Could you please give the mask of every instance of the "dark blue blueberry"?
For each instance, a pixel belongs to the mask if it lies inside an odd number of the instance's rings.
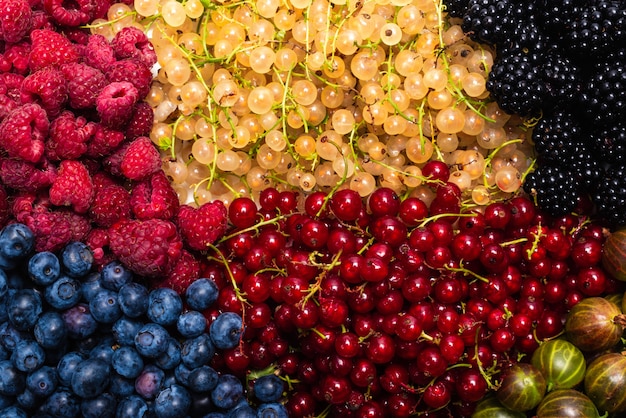
[[[255,397],[262,402],[274,402],[279,400],[282,396],[284,389],[284,383],[281,378],[273,374],[262,376],[255,380],[253,388]]]
[[[45,401],[45,411],[51,416],[55,418],[73,418],[78,416],[80,412],[80,402],[76,395],[75,395],[68,389],[64,387],[60,387]]]
[[[100,278],[100,274],[96,272],[87,274],[84,279],[81,279],[81,293],[82,295],[81,300],[86,303],[89,303],[94,296],[103,288]]]
[[[58,310],[66,310],[80,302],[81,296],[81,283],[75,279],[68,276],[62,275],[54,282],[51,285],[46,287],[44,291],[44,298],[52,307]]]
[[[227,418],[227,416],[225,413],[219,412],[211,412],[207,414],[202,416],[202,418]]]
[[[109,364],[99,359],[88,358],[77,365],[71,378],[70,386],[73,392],[78,396],[82,398],[92,398],[97,396],[104,392],[108,385],[111,371]]]
[[[191,406],[191,397],[188,391],[182,386],[175,384],[162,390],[158,395],[155,401],[155,413],[158,418],[183,418],[187,416],[187,413]]]
[[[42,286],[47,286],[57,280],[61,272],[61,267],[59,259],[53,252],[46,251],[36,253],[29,259],[28,266],[28,272],[30,277],[35,284]]]
[[[122,286],[133,281],[133,273],[129,270],[118,261],[112,261],[103,267],[100,273],[103,287],[115,291],[119,291]]]
[[[9,289],[8,282],[8,277],[5,271],[1,269],[0,270],[0,298],[4,298],[7,294]]]
[[[15,367],[12,361],[8,360],[0,361],[0,394],[10,396],[14,396],[22,392],[26,386],[26,375]]]
[[[114,417],[117,405],[116,399],[110,393],[103,393],[95,398],[82,400],[80,407],[83,418],[110,418]]]
[[[186,338],[192,338],[196,337],[200,335],[206,331],[206,319],[203,314],[197,311],[193,310],[184,313],[180,315],[177,321],[177,329],[181,335]]]
[[[192,405],[188,415],[195,417],[202,417],[208,411],[216,410],[212,403],[210,395],[210,392],[195,393],[190,390],[192,401]]]
[[[26,225],[18,223],[6,225],[0,232],[0,255],[6,259],[10,260],[19,260],[29,255],[34,247],[34,235],[30,229]]]
[[[49,311],[42,314],[38,319],[34,327],[33,333],[36,340],[43,348],[52,348],[61,347],[67,336],[67,329],[65,323],[61,314],[54,311]]]
[[[115,341],[120,345],[133,345],[136,343],[134,341],[135,337],[139,331],[145,324],[139,320],[130,318],[125,316],[122,316],[113,324],[112,329],[112,333]]]
[[[65,246],[61,253],[61,262],[67,274],[72,277],[81,277],[86,275],[91,269],[94,259],[90,248],[85,243],[79,242],[73,242]]]
[[[215,353],[215,348],[208,334],[204,333],[197,337],[192,339],[188,339],[183,342],[181,349],[181,359],[186,366],[192,369],[208,363]]]
[[[136,282],[132,282],[121,287],[118,293],[118,300],[122,311],[127,317],[136,318],[142,316],[147,312],[149,291],[146,287]]]
[[[174,373],[173,370],[167,370],[169,371],[165,371],[165,377],[163,381],[163,388],[168,387],[174,384],[178,384]]]
[[[156,358],[167,350],[169,343],[169,339],[170,335],[166,329],[160,325],[155,323],[147,323],[137,333],[134,339],[135,347],[141,355],[145,357]]]
[[[134,418],[147,416],[148,406],[143,398],[137,395],[132,395],[123,399],[117,404],[116,418]]]
[[[17,369],[28,374],[42,366],[45,360],[45,353],[42,347],[34,340],[21,340],[16,346],[15,350],[12,352],[11,359]]]
[[[211,367],[207,365],[203,365],[192,370],[189,374],[187,382],[187,385],[191,391],[200,393],[203,392],[209,392],[213,390],[217,384],[218,378],[218,373]]]
[[[190,308],[201,312],[209,308],[216,301],[219,294],[219,289],[215,282],[206,278],[202,278],[193,282],[187,289],[185,293],[185,296],[187,304]]]
[[[111,376],[109,387],[108,391],[119,399],[129,396],[135,393],[134,379],[126,378],[114,372],[113,372]]]
[[[8,310],[8,301],[9,299],[8,294],[7,296],[1,297],[0,298],[0,323],[3,323],[9,321]]]
[[[0,343],[7,351],[12,352],[14,351],[18,343],[23,340],[29,338],[29,333],[19,330],[13,326],[11,322],[5,322],[0,325]]]
[[[234,408],[230,410],[227,415],[227,418],[257,418],[257,412],[249,405],[245,399],[241,403]]]
[[[149,295],[147,315],[150,320],[160,325],[166,326],[175,324],[182,311],[182,300],[178,294],[173,290],[169,288],[159,288],[151,291]]]
[[[216,347],[222,350],[236,347],[240,342],[241,335],[243,331],[243,322],[241,316],[233,312],[222,312],[210,325],[209,331],[211,339]]]
[[[178,382],[179,383],[185,386],[189,386],[188,384],[189,380],[189,376],[192,370],[192,369],[186,366],[185,364],[181,362],[174,370],[175,377]]]
[[[114,340],[112,336],[106,329],[100,328],[93,334],[79,341],[76,341],[73,346],[78,351],[88,357],[94,348],[101,344],[105,343],[114,344]]]
[[[65,354],[58,363],[56,368],[59,381],[59,383],[63,386],[69,387],[71,383],[71,378],[77,366],[85,359],[84,355],[76,351],[72,351]]]
[[[33,328],[38,318],[42,312],[42,300],[40,295],[34,289],[22,289],[16,291],[14,295],[9,300],[7,308],[9,319],[16,329],[25,331]]]
[[[96,358],[102,360],[107,363],[111,365],[112,360],[115,350],[110,342],[104,341],[95,347],[90,350],[88,357],[91,358]]]
[[[23,409],[18,406],[11,406],[4,409],[0,410],[0,416],[4,418],[28,418],[29,414]]]
[[[137,350],[131,346],[123,346],[114,351],[112,359],[112,368],[120,375],[127,378],[136,378],[144,368],[144,363],[143,359]]]
[[[93,317],[100,323],[111,324],[118,320],[123,315],[119,305],[117,297],[117,292],[106,289],[102,289],[90,300],[89,305],[90,311]]]
[[[0,395],[0,409],[3,409],[10,406],[14,404],[14,397],[1,394]]]
[[[230,374],[224,374],[219,377],[216,386],[211,394],[211,398],[215,406],[224,409],[230,409],[237,405],[244,396],[242,383],[238,378]]]
[[[164,370],[171,370],[175,368],[181,361],[181,347],[179,342],[174,338],[170,337],[168,343],[166,350],[162,354],[155,358],[155,364]]]
[[[28,374],[26,378],[26,387],[34,394],[39,397],[45,398],[55,391],[58,384],[58,379],[56,369],[50,366],[45,365]]]
[[[98,328],[98,323],[91,314],[88,305],[80,303],[72,307],[62,313],[62,316],[65,322],[68,334],[68,337],[79,340],[82,340],[96,332]]]
[[[32,288],[32,283],[28,276],[24,274],[18,269],[11,270],[5,271],[7,278],[7,283],[9,290],[9,294],[15,294],[10,290],[15,290],[28,289]]]
[[[165,372],[156,366],[157,365],[147,364],[137,378],[135,380],[135,390],[141,397],[147,400],[155,398],[162,389],[165,378]]]
[[[16,397],[16,406],[24,411],[31,411],[38,407],[41,402],[41,398],[37,397],[33,392],[28,389],[26,389]],[[0,412],[0,416],[4,417]]]
[[[284,405],[280,403],[265,403],[258,406],[257,411],[257,418],[288,418],[288,413]]]

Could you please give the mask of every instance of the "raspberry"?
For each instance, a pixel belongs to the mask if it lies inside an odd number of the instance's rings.
[[[59,66],[66,63],[77,62],[80,57],[76,48],[65,36],[52,30],[44,29],[38,29],[32,31],[30,35],[32,43],[29,59],[31,72],[37,71],[48,66]]]
[[[114,255],[128,268],[135,273],[150,278],[162,277],[175,266],[182,253],[183,245],[175,224],[165,220],[151,219],[149,220],[128,220],[119,222],[110,228],[110,248]]]
[[[94,264],[97,268],[102,267],[115,259],[115,256],[107,250],[109,243],[109,232],[108,228],[93,228],[85,238],[85,242],[90,248],[93,254],[94,260]]]
[[[51,18],[49,14],[43,10],[35,9],[32,13],[32,30],[41,29],[45,29],[55,31],[56,27]],[[39,1],[36,2],[39,3]]]
[[[21,99],[22,103],[40,103],[50,118],[56,117],[64,107],[68,97],[68,93],[66,81],[62,72],[54,68],[45,68],[28,75],[24,80],[22,86]]]
[[[124,28],[117,33],[111,42],[112,47],[118,60],[129,58],[135,58],[142,62],[150,69],[157,61],[157,57],[155,51],[146,34],[142,31],[135,27],[130,26]]]
[[[87,119],[81,116],[77,117],[70,111],[65,111],[51,123],[49,131],[49,136],[46,142],[46,155],[49,159],[53,160],[76,159],[82,156],[87,150],[87,142],[95,132],[97,125],[93,122],[88,122]]]
[[[161,287],[171,288],[181,295],[185,293],[189,285],[200,278],[200,263],[192,254],[185,250],[183,250],[182,254],[178,261],[174,266],[167,274],[165,279],[155,284],[156,286]]]
[[[97,123],[94,126],[94,134],[88,143],[88,147],[86,155],[93,158],[98,158],[112,154],[115,149],[124,141],[124,134],[121,132],[104,126]]]
[[[98,225],[104,227],[109,227],[120,220],[130,219],[131,215],[130,198],[130,194],[124,187],[117,185],[110,185],[103,187],[96,192],[92,205],[89,210],[90,218]]]
[[[0,40],[4,40],[8,43],[14,43],[19,41],[28,34],[32,24],[32,10],[27,0],[4,0],[0,5]]]
[[[83,52],[83,58],[85,63],[105,73],[109,67],[116,61],[115,54],[107,39],[103,36],[98,34],[92,34],[89,38],[87,45]]]
[[[74,160],[64,160],[60,162],[58,174],[49,191],[50,201],[53,205],[62,206],[71,206],[78,213],[87,213],[94,196],[94,189],[90,174],[87,169],[81,162]]]
[[[106,187],[120,185],[117,180],[112,177],[103,171],[99,171],[92,175],[92,180],[94,187],[95,193],[98,193],[102,189]]]
[[[24,75],[28,73],[29,69],[29,58],[31,47],[30,42],[26,41],[21,41],[21,42],[13,44],[6,45],[4,54],[4,58],[12,65],[12,69],[19,74]]]
[[[110,82],[116,82],[127,81],[133,83],[137,89],[140,98],[144,98],[149,92],[153,76],[148,66],[139,60],[130,58],[118,61],[112,64],[106,69],[105,74]]]
[[[182,235],[190,248],[201,251],[207,249],[208,245],[212,244],[225,233],[228,224],[227,217],[227,210],[222,201],[216,200],[217,201],[205,203],[198,208],[187,205],[181,205],[178,212],[176,220]]]
[[[137,219],[147,219],[156,218],[169,220],[175,216],[179,207],[179,200],[177,195],[163,171],[159,170],[143,181],[135,185],[131,193],[130,203],[133,213]]]
[[[112,82],[101,90],[96,99],[96,108],[103,124],[110,127],[116,127],[125,124],[130,118],[133,107],[138,100],[138,94],[137,90],[131,82]]]
[[[48,133],[49,123],[45,110],[37,104],[31,103],[19,107],[10,112],[0,125],[0,145],[6,150],[10,157],[14,157],[21,158],[27,161],[35,163],[39,162],[43,156],[45,147],[44,141]]]
[[[18,107],[18,103],[9,95],[9,89],[4,81],[3,77],[0,77],[0,122],[12,111]]]
[[[105,75],[99,70],[83,63],[72,63],[61,66],[61,69],[67,82],[69,98],[69,105],[75,109],[80,109],[94,107],[96,103],[96,99],[101,90],[106,86],[107,82]]]
[[[76,27],[88,23],[91,19],[96,6],[92,0],[75,0],[73,3],[79,7],[70,8],[64,7],[65,0],[43,0],[42,2],[45,11],[52,17],[54,21],[60,25],[70,27]]]
[[[31,163],[18,159],[3,159],[0,163],[0,177],[5,186],[21,191],[34,192],[50,186],[56,177],[56,167],[44,160],[44,164],[35,165]]]
[[[121,161],[120,168],[123,176],[131,180],[141,180],[161,169],[161,160],[159,152],[152,143],[148,137],[139,137],[132,141],[130,145],[124,154]]]
[[[5,225],[9,219],[11,215],[11,210],[8,198],[8,194],[5,188],[0,183],[0,225]]]
[[[130,146],[130,142],[123,142],[122,144],[103,160],[103,167],[111,174],[115,176],[123,176],[121,169],[121,165],[123,157],[127,150]]]
[[[140,101],[134,106],[133,113],[126,129],[125,136],[130,140],[140,136],[149,136],[154,122],[154,113],[152,108],[147,102]]]

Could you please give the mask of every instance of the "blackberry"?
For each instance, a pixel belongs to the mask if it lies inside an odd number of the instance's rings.
[[[596,206],[598,216],[608,224],[615,227],[626,225],[626,165],[622,163],[619,165],[611,166],[607,168],[603,177],[597,183],[592,195],[592,199]]]
[[[523,186],[524,190],[535,198],[538,206],[543,210],[554,216],[560,216],[572,212],[575,208],[579,195],[579,187],[571,171],[561,166],[548,164],[542,164],[527,176]]]
[[[475,41],[487,43],[493,45],[497,44],[506,39],[507,35],[507,28],[506,24],[511,18],[513,11],[513,3],[510,1],[494,0],[469,0],[466,12],[463,17],[462,29]]]
[[[579,152],[582,145],[582,129],[578,121],[569,110],[555,110],[555,111],[543,117],[537,124],[533,130],[532,135],[532,139],[535,145],[535,150],[540,159],[557,162],[558,163],[574,158]]]
[[[590,189],[602,178],[604,171],[599,161],[592,156],[588,147],[584,147],[578,157],[571,161],[571,170],[575,178],[580,186]]]
[[[618,163],[622,161],[626,161],[626,123],[620,122],[615,124],[604,127],[604,129],[600,129],[598,133],[593,133],[591,134],[594,140],[596,156],[601,160],[610,163]]]
[[[604,59],[596,61],[592,71],[590,71],[586,82],[581,91],[579,98],[580,107],[584,110],[584,114],[588,121],[600,124],[608,124],[624,120],[626,117],[626,49],[620,49],[610,54]]]
[[[450,17],[457,18],[462,18],[466,12],[468,7],[468,0],[444,0],[443,2],[446,8],[446,11]]]
[[[537,0],[537,6],[542,12],[537,15],[539,24],[545,33],[557,40],[562,37],[562,35],[576,18],[580,15],[581,9],[587,6],[588,0]]]
[[[542,67],[543,78],[546,89],[546,100],[544,108],[552,108],[572,103],[577,98],[580,93],[582,84],[582,73],[580,67],[571,59],[561,53],[556,49],[550,49],[545,55],[543,60]]]

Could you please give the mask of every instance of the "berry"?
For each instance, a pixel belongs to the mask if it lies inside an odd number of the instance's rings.
[[[23,372],[28,373],[36,370],[43,365],[45,358],[45,353],[42,347],[34,340],[23,340],[18,342],[11,355],[11,360],[17,369]]]
[[[94,132],[88,143],[88,148],[86,154],[88,157],[98,158],[110,155],[121,145],[125,138],[124,133],[118,130],[110,128],[98,123],[95,123]]]
[[[58,174],[50,188],[50,202],[55,205],[60,206],[71,206],[76,213],[82,214],[88,211],[95,193],[91,177],[87,169],[81,162],[74,160],[64,160],[60,162]]]
[[[219,290],[214,281],[205,278],[201,278],[191,283],[185,292],[186,303],[189,307],[198,311],[203,311],[209,308],[217,299]]]
[[[120,165],[120,170],[125,177],[132,180],[142,180],[154,173],[158,172],[161,168],[161,159],[158,151],[147,137],[139,137],[132,141],[123,154]]]
[[[65,64],[79,61],[80,56],[77,48],[73,45],[69,39],[62,34],[48,29],[35,29],[30,34],[32,44],[29,59],[30,71],[34,72],[46,67],[58,67]]]
[[[49,131],[49,136],[46,142],[46,155],[50,160],[77,159],[87,152],[87,141],[95,134],[95,123],[89,122],[83,117],[76,117],[71,111],[64,111],[52,121]]]
[[[92,14],[95,7],[91,1],[87,0],[81,0],[76,2],[76,7],[67,7],[62,0],[43,0],[43,5],[44,9],[58,25],[69,27],[74,27],[86,24],[92,19]]]
[[[128,191],[123,187],[115,184],[103,187],[96,191],[95,196],[89,210],[89,216],[98,226],[109,227],[121,220],[129,219],[131,216],[131,197]]]
[[[173,267],[167,272],[165,279],[158,282],[156,286],[170,288],[180,294],[184,293],[188,286],[197,280],[200,276],[200,263],[196,257],[187,250],[183,250],[180,257]]]
[[[156,398],[154,409],[155,413],[158,418],[174,418],[187,416],[186,415],[192,404],[192,399],[188,391],[182,386],[177,384],[173,384],[160,392]]]
[[[138,219],[147,219],[156,218],[168,220],[174,218],[179,208],[179,203],[178,196],[163,171],[159,170],[148,177],[139,183],[132,189],[130,200],[130,205],[134,216]]]
[[[238,314],[231,312],[223,312],[210,325],[209,331],[211,339],[217,348],[224,350],[235,347],[240,341],[241,336],[243,332],[243,320]]]
[[[48,251],[36,252],[29,260],[28,265],[28,272],[29,276],[34,283],[38,285],[45,286],[49,285],[59,277],[61,269],[60,261],[54,253]]]
[[[106,85],[107,81],[103,72],[91,66],[84,63],[70,63],[62,66],[61,70],[67,82],[67,90],[69,97],[69,106],[75,109],[85,109],[95,107],[96,103],[96,99],[101,91]]]
[[[282,396],[285,386],[283,381],[277,375],[272,374],[260,377],[254,381],[253,391],[256,398],[263,402],[274,402],[279,400]]]
[[[85,64],[99,70],[104,73],[110,68],[110,66],[116,62],[115,53],[107,39],[103,36],[99,34],[92,34],[89,38],[88,42],[83,51],[83,57]]]
[[[528,175],[524,187],[527,192],[536,196],[537,200],[538,206],[556,216],[563,215],[572,212],[575,206],[579,193],[579,188],[571,172],[558,166],[546,165],[544,164]]]
[[[157,57],[153,47],[148,38],[144,32],[135,27],[129,26],[117,32],[111,42],[112,47],[118,60],[122,60],[128,58],[134,58],[144,63],[147,67],[151,68],[157,61]]]
[[[206,318],[200,312],[196,311],[188,311],[183,313],[178,317],[176,325],[178,331],[183,337],[188,338],[194,338],[200,335],[205,332],[207,326],[206,322]]]
[[[26,36],[31,28],[32,22],[32,11],[29,2],[25,0],[6,0],[0,7],[0,40],[4,40],[7,44],[16,43]]]
[[[148,308],[148,297],[149,293],[147,287],[135,282],[130,282],[121,287],[118,292],[118,301],[120,305],[120,308],[125,315],[131,318],[137,318],[145,314]]]
[[[91,314],[99,323],[110,324],[114,323],[121,317],[122,313],[118,299],[117,292],[107,289],[100,289],[91,299],[89,302],[89,307]]]
[[[107,388],[110,377],[110,366],[102,360],[93,358],[88,358],[79,363],[74,370],[71,379],[71,389],[76,395],[82,398],[93,398],[101,394]]]
[[[142,62],[136,59],[129,58],[129,59],[120,60],[110,64],[103,70],[109,82],[129,82],[133,84],[137,90],[139,98],[144,98],[148,94],[152,80],[152,73],[149,67]]]
[[[42,159],[45,147],[44,142],[48,134],[49,125],[49,121],[45,111],[42,107],[37,104],[31,103],[18,107],[9,113],[5,119],[0,124],[0,146],[6,150],[10,157],[20,158],[29,162],[37,163]]]
[[[188,205],[181,205],[178,212],[176,220],[178,226],[181,234],[190,248],[200,251],[205,250],[225,233],[227,226],[227,210],[224,204],[220,201],[215,201],[202,204],[198,209]]]
[[[168,331],[160,325],[155,323],[148,323],[141,327],[141,328],[137,333],[134,338],[135,347],[142,356],[150,358],[155,358],[164,353],[167,348],[169,336]]]
[[[154,122],[154,112],[151,106],[147,102],[139,101],[134,107],[130,120],[127,125],[125,136],[130,140],[134,139],[140,136],[149,136]]]
[[[39,103],[44,109],[49,117],[53,118],[59,115],[64,107],[68,99],[68,87],[63,73],[59,69],[49,67],[32,73],[25,78],[22,84],[21,99],[22,103]]]
[[[228,374],[220,375],[216,386],[211,394],[211,399],[216,406],[223,409],[229,409],[233,407],[241,400],[244,395],[243,392],[243,387],[240,381],[235,376]]]
[[[26,387],[38,397],[45,398],[52,394],[57,387],[58,381],[55,368],[45,365],[40,368],[28,374],[26,381]]]
[[[81,288],[80,283],[76,280],[64,275],[62,275],[50,285],[46,287],[44,293],[44,299],[49,305],[58,310],[66,310],[76,305],[81,300]]]
[[[182,300],[178,294],[174,290],[167,288],[160,288],[149,292],[147,315],[151,321],[160,325],[167,326],[175,324],[182,311]]]
[[[181,359],[185,366],[191,369],[194,369],[208,363],[215,353],[215,348],[208,334],[204,333],[195,338],[185,340],[182,344],[181,351]]]
[[[139,99],[139,95],[137,90],[133,84],[127,81],[120,81],[110,83],[100,90],[95,101],[97,111],[102,123],[106,126],[111,127],[116,127],[124,125],[129,119],[132,114],[133,107]]]
[[[44,349],[59,348],[65,343],[67,335],[67,331],[62,317],[60,313],[51,311],[42,314],[38,319],[33,330],[33,334],[36,340]]]

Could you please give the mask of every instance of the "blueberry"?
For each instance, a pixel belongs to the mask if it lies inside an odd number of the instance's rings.
[[[177,321],[177,330],[183,337],[188,338],[193,338],[198,336],[206,331],[206,319],[203,314],[197,311],[192,310],[184,313],[180,315]]]
[[[135,390],[140,396],[147,400],[155,398],[162,389],[165,378],[165,372],[153,364],[147,364],[137,378],[135,380]]]
[[[22,392],[26,386],[26,375],[17,368],[11,360],[4,360],[0,362],[0,394],[10,396],[14,396]]]
[[[70,387],[71,382],[71,378],[76,368],[85,358],[85,356],[76,351],[72,351],[65,354],[60,360],[57,365],[56,369],[59,382],[62,386]]]
[[[288,414],[285,406],[279,403],[265,403],[258,406],[257,411],[257,418],[288,418]]]
[[[115,351],[111,343],[112,342],[104,341],[93,348],[92,348],[88,355],[89,358],[96,358],[102,360],[108,364],[111,364],[113,356]]]
[[[7,308],[9,319],[16,329],[25,331],[33,328],[37,320],[43,309],[41,296],[34,289],[22,289],[16,291],[14,295],[9,300]]]
[[[213,390],[217,384],[218,378],[218,373],[211,367],[207,365],[203,365],[194,369],[190,371],[188,378],[187,385],[192,392],[209,392]]]
[[[68,388],[60,387],[45,401],[45,411],[51,416],[55,418],[73,418],[78,416],[80,412],[80,403],[78,398]]]
[[[89,303],[94,296],[103,288],[100,278],[100,274],[96,272],[92,272],[85,276],[81,281],[81,300],[84,302]]]
[[[274,374],[262,376],[255,380],[253,389],[255,397],[262,402],[275,402],[281,398],[284,390],[284,381]]]
[[[175,368],[181,361],[181,347],[179,342],[175,339],[170,337],[168,341],[168,345],[165,351],[161,354],[155,359],[155,364],[164,370],[170,370]]]
[[[195,338],[186,340],[182,343],[181,352],[181,359],[186,366],[192,369],[208,363],[215,353],[215,348],[208,334],[205,333]]]
[[[42,314],[38,319],[34,327],[33,333],[36,341],[44,348],[53,348],[60,347],[65,340],[67,335],[67,329],[64,320],[60,313],[53,311],[49,311]]]
[[[72,307],[62,313],[62,316],[65,322],[68,333],[68,337],[81,340],[95,333],[98,328],[98,324],[91,314],[88,305],[80,303]]]
[[[190,308],[199,311],[203,311],[207,309],[216,301],[219,294],[219,289],[215,282],[209,279],[202,278],[193,282],[187,289],[185,293],[185,296],[187,304]]]
[[[33,392],[28,389],[26,389],[16,397],[16,404],[15,406],[25,411],[31,411],[40,405],[40,398],[39,398],[33,394]],[[4,415],[0,415],[1,416],[5,417]]]
[[[153,323],[148,323],[139,330],[134,339],[135,346],[141,355],[145,357],[155,358],[167,350],[169,343],[169,335],[167,330],[159,324]]]
[[[216,386],[211,394],[211,398],[215,406],[224,409],[229,409],[237,405],[244,395],[243,390],[243,386],[240,380],[236,377],[230,374],[224,374],[219,377]]]
[[[230,418],[257,418],[257,412],[248,404],[246,400],[245,400],[235,407],[229,410],[227,417]]]
[[[160,325],[166,326],[175,324],[182,311],[182,301],[179,295],[174,290],[167,288],[158,288],[150,292],[148,300],[148,306],[147,315],[150,320]]]
[[[188,391],[180,385],[175,384],[166,388],[159,393],[155,401],[155,413],[158,418],[183,418],[187,416],[187,413],[191,406],[191,397]]]
[[[122,316],[113,324],[112,329],[112,333],[115,341],[120,345],[135,345],[134,341],[135,337],[139,331],[144,325],[144,323],[138,320]]]
[[[23,340],[28,338],[30,336],[27,332],[18,330],[9,322],[5,322],[0,325],[0,343],[6,350],[10,352],[14,351],[18,343]]]
[[[189,376],[191,373],[192,369],[188,367],[183,363],[181,362],[174,370],[175,377],[177,381],[181,384],[185,386],[189,386]]]
[[[114,397],[108,393],[103,393],[95,398],[83,400],[80,405],[80,408],[83,418],[110,418],[114,417],[117,403]]]
[[[47,397],[54,392],[58,384],[58,379],[56,369],[50,366],[44,365],[38,369],[29,373],[26,378],[26,387],[34,394],[39,397],[43,398]]]
[[[133,273],[125,267],[120,261],[112,261],[103,267],[100,273],[102,284],[105,288],[116,291],[119,291],[121,287],[133,281]]]
[[[84,360],[77,365],[71,378],[70,385],[73,392],[78,396],[82,398],[92,398],[102,394],[108,385],[110,377],[110,366],[105,362],[99,359],[89,358]]]
[[[93,317],[100,323],[111,324],[118,320],[123,315],[118,302],[117,292],[106,289],[102,289],[90,300],[89,305],[90,311]]]
[[[243,321],[240,315],[232,312],[222,312],[211,324],[209,330],[211,339],[216,347],[223,350],[236,347],[239,343],[243,329]]]
[[[81,242],[72,242],[65,246],[61,253],[61,262],[67,274],[72,277],[81,277],[86,275],[91,269],[94,259],[90,247]]]
[[[204,418],[227,418],[227,415],[221,412],[211,412],[201,417]]]
[[[0,270],[0,298],[4,298],[7,294],[9,289],[8,281],[8,277],[5,271],[1,269]]]
[[[65,310],[77,304],[81,298],[81,285],[76,279],[63,275],[54,282],[45,288],[44,295],[44,299],[54,308],[58,310]]]
[[[29,259],[28,266],[28,272],[31,279],[35,284],[42,286],[47,286],[54,282],[61,274],[61,268],[59,259],[53,252],[46,251],[36,253]]]
[[[11,406],[4,409],[0,410],[0,415],[4,418],[28,418],[28,415],[29,416],[25,410],[17,406]]]
[[[26,225],[18,223],[6,225],[0,232],[0,255],[9,261],[18,260],[25,257],[30,254],[34,247],[34,235],[30,229]]]
[[[144,368],[144,364],[143,359],[137,350],[131,346],[123,346],[114,351],[112,359],[112,368],[120,375],[127,378],[136,378]]]
[[[134,282],[123,285],[118,292],[118,298],[121,310],[127,316],[133,318],[139,317],[143,315],[147,312],[149,291],[146,287],[136,282]]]
[[[35,340],[21,340],[17,345],[11,356],[11,360],[17,369],[23,372],[29,373],[37,369],[42,366],[45,360],[45,354],[43,349]]]
[[[4,296],[6,297],[0,297],[0,323],[8,322],[9,321],[8,310],[8,303],[9,297]]]
[[[131,395],[120,401],[117,406],[116,417],[119,418],[131,418],[142,417],[147,416],[148,406],[143,398],[137,395]]]
[[[119,399],[129,396],[135,393],[134,379],[126,378],[114,372],[113,372],[111,376],[108,391]]]
[[[215,409],[211,401],[210,392],[195,393],[190,390],[190,392],[192,399],[192,405],[188,415],[195,417],[205,417],[206,411],[210,411]]]

